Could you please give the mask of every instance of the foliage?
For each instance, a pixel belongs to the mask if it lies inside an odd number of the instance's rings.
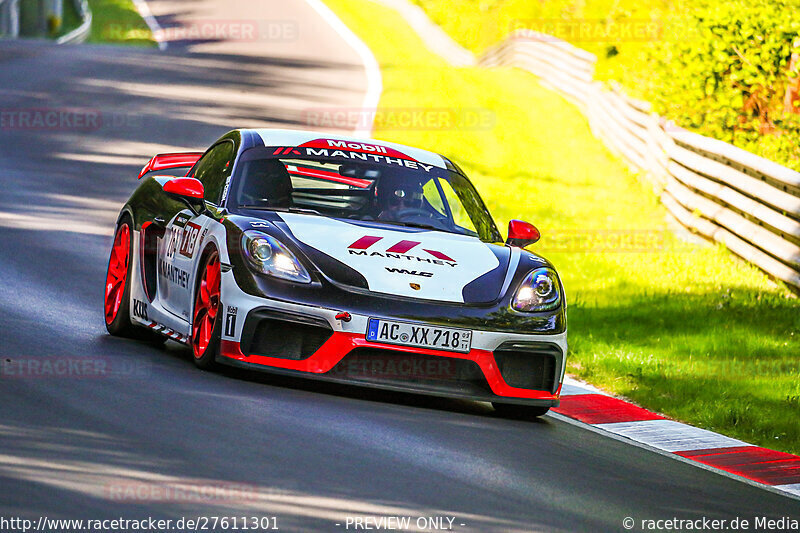
[[[598,79],[619,80],[630,94],[653,102],[655,111],[696,132],[726,141],[800,171],[800,118],[797,98],[785,106],[784,97],[789,85],[800,88],[796,79],[800,58],[791,66],[792,52],[800,54],[800,21],[797,0],[546,0],[533,2],[526,0],[484,0],[477,2],[458,2],[451,0],[415,0],[460,43],[479,54],[508,35],[515,28],[528,27],[556,35],[598,55],[597,74]]]
[[[800,19],[796,17],[797,5],[795,0],[735,0],[724,2],[714,2],[707,7],[691,11],[687,17],[687,24],[694,32],[686,38],[662,41],[652,48],[648,70],[654,74],[647,96],[655,105],[655,110],[700,133],[735,144],[798,169],[800,164],[800,101],[790,102],[788,109],[784,109],[784,98],[791,78],[797,78],[800,67],[800,57],[790,66],[793,53],[800,54]]]

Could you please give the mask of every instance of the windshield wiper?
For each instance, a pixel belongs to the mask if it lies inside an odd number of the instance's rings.
[[[286,212],[306,214],[312,214],[321,215],[321,213],[315,210],[302,208],[292,207],[287,208],[283,207],[275,207],[259,205],[239,205],[238,208],[243,209],[261,210],[281,212]]]

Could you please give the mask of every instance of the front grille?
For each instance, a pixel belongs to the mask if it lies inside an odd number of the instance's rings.
[[[350,352],[325,375],[332,378],[369,383],[392,385],[407,388],[448,392],[471,395],[485,395],[491,391],[477,363],[462,359],[374,348],[357,348]]]
[[[296,360],[306,359],[313,355],[332,335],[333,331],[327,322],[321,319],[257,309],[249,314],[242,335],[242,346],[245,354],[265,356]]]
[[[494,356],[501,374],[508,385],[518,388],[554,392],[560,373],[561,350],[557,345],[542,343],[522,344],[506,343],[494,351]]]

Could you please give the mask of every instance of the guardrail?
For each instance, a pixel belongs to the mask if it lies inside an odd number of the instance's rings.
[[[19,34],[19,0],[0,0],[0,37],[5,38],[17,38]]]
[[[732,251],[794,289],[800,291],[800,173],[726,143],[685,130],[652,112],[650,104],[626,96],[619,85],[612,83],[607,85],[594,80],[595,56],[553,36],[529,30],[518,30],[501,43],[488,51],[478,62],[483,66],[515,66],[535,74],[544,83],[580,107],[588,119],[593,133],[611,149],[626,160],[632,170],[644,174],[667,209],[681,224],[710,239],[724,244]]]
[[[81,20],[81,24],[75,29],[55,40],[57,44],[72,44],[85,42],[91,33],[92,15],[87,0],[72,0]],[[0,0],[0,38],[18,38],[20,30],[19,19],[19,4],[20,0]],[[43,28],[46,27],[43,14],[41,23]],[[60,19],[61,15],[60,10],[57,15]],[[61,5],[59,1],[59,10]]]
[[[92,18],[92,14],[88,4],[87,0],[73,0],[77,11],[82,21],[79,27],[55,40],[57,44],[77,44],[85,42],[91,33]]]

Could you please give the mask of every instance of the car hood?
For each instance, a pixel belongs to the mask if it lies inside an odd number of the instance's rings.
[[[308,214],[279,213],[275,225],[295,242],[326,277],[340,284],[384,294],[444,302],[463,303],[485,303],[497,300],[507,274],[510,253],[507,247],[487,244],[473,237],[437,231],[391,226],[374,222],[346,221]]]

